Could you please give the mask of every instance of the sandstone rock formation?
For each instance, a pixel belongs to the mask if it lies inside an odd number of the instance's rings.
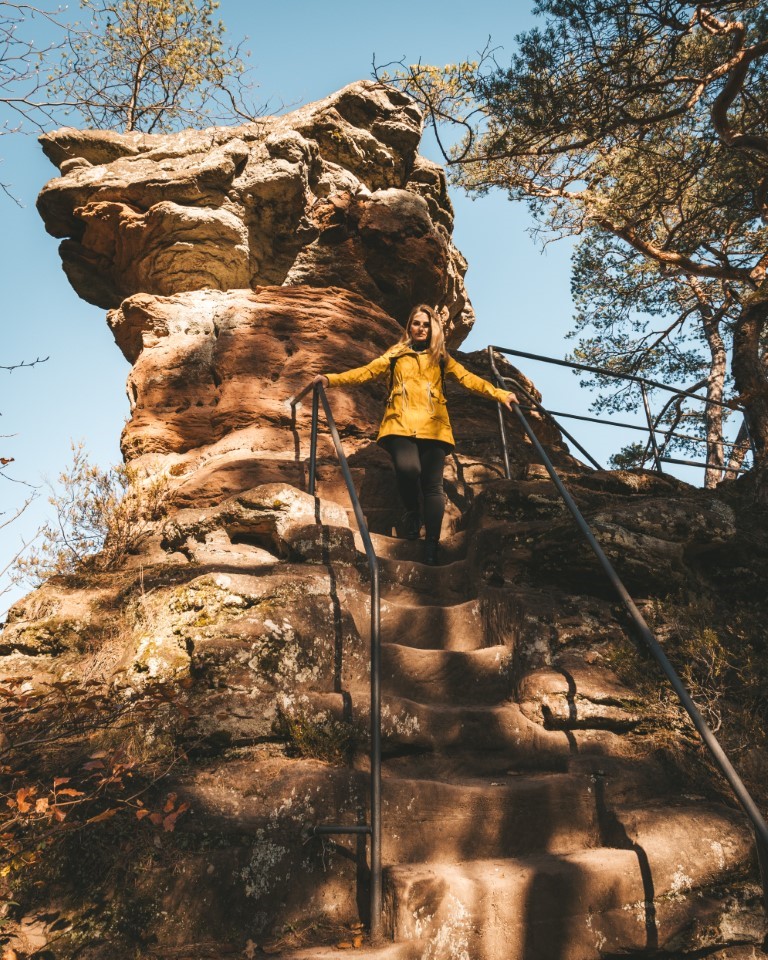
[[[259,484],[281,480],[301,484],[304,472],[297,451],[290,401],[315,373],[363,364],[397,340],[401,330],[393,319],[369,302],[343,289],[299,286],[260,288],[254,291],[199,291],[167,297],[134,295],[108,316],[117,341],[134,365],[127,381],[132,414],[122,437],[124,455],[132,462],[163,469],[173,477],[178,505],[206,505]],[[335,415],[356,469],[367,469],[363,496],[375,529],[391,529],[399,510],[390,496],[388,458],[370,439],[375,436],[387,383],[376,383],[364,389],[334,394]],[[489,408],[455,390],[457,427],[465,441],[464,449],[496,450],[496,425],[488,416]],[[307,405],[299,410],[298,428],[307,435]],[[381,525],[373,514],[389,505]],[[479,356],[476,369],[487,376],[487,366]],[[548,425],[545,435],[555,441],[557,433]]]
[[[339,286],[364,296],[402,323],[415,302],[447,306],[450,317],[447,333],[454,347],[465,337],[475,318],[462,283],[467,264],[450,239],[454,219],[442,169],[417,153],[421,130],[421,114],[407,96],[382,85],[358,82],[332,96],[281,117],[269,117],[241,127],[182,132],[175,135],[124,134],[63,129],[40,138],[47,156],[60,168],[62,176],[44,187],[37,204],[49,232],[62,240],[60,251],[66,274],[81,297],[104,308],[117,308],[125,298],[138,294],[170,295],[205,288],[227,290],[272,285]]]
[[[132,364],[128,385],[132,413],[122,437],[124,455],[141,475],[163,477],[174,499],[118,569],[84,568],[70,578],[54,578],[14,606],[0,635],[0,695],[6,731],[0,737],[0,776],[9,817],[1,838],[8,859],[0,879],[9,949],[59,960],[255,957],[265,953],[315,960],[336,956],[335,943],[361,947],[369,877],[363,838],[311,839],[307,827],[328,821],[358,824],[366,821],[370,600],[367,566],[328,433],[320,429],[317,498],[306,493],[309,422],[306,404],[293,414],[289,400],[316,372],[362,364],[392,343],[414,298],[446,304],[454,343],[471,324],[442,172],[416,155],[420,117],[403,96],[374,84],[356,84],[322,102],[248,127],[155,137],[61,130],[42,139],[63,176],[45,187],[39,204],[76,291],[105,307],[117,344]],[[590,960],[619,955],[747,959],[766,933],[750,830],[708,774],[680,712],[651,679],[652,667],[633,646],[621,616],[519,426],[511,424],[512,480],[503,479],[494,406],[449,385],[451,416],[458,443],[446,466],[445,565],[427,569],[418,544],[394,538],[399,513],[389,460],[373,441],[387,384],[331,392],[330,399],[379,559],[382,592],[385,917],[389,946],[354,953],[389,960]],[[767,595],[768,548],[738,494],[703,492],[649,473],[590,471],[572,457],[548,416],[531,420],[632,592],[649,608],[677,589],[727,607],[733,597]],[[463,354],[462,363],[487,376],[487,358]],[[660,608],[659,623],[671,634],[675,614]]]

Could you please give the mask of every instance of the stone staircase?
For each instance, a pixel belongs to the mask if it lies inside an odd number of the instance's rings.
[[[581,629],[574,629],[574,596],[550,587],[510,583],[490,588],[479,572],[500,528],[459,532],[445,544],[445,565],[429,569],[418,561],[420,545],[374,534],[382,581],[383,844],[386,945],[363,955],[433,960],[587,960],[617,956],[748,957],[763,934],[752,834],[743,814],[670,774],[641,699],[618,679],[600,651],[606,635],[621,630],[609,603],[593,598]],[[319,960],[327,954],[321,948],[295,955]],[[352,692],[355,703],[364,703],[367,693],[363,686]],[[515,524],[504,524],[504,537],[515,540]],[[527,516],[518,522],[528,536],[532,522]],[[518,550],[513,563],[525,564],[525,551]],[[589,635],[596,607],[601,621]],[[358,630],[367,632],[365,617],[359,617]]]
[[[140,948],[147,960],[192,960],[280,953],[284,960],[327,960],[340,954],[333,945],[297,950],[298,944],[348,942],[353,955],[370,960],[601,960],[620,956],[734,960],[757,958],[766,931],[751,830],[717,783],[693,777],[691,732],[678,715],[622,682],[621,657],[632,656],[623,626],[558,507],[550,482],[540,477],[501,481],[484,473],[462,511],[453,507],[440,568],[420,563],[421,545],[374,532],[382,589],[384,945],[366,945],[359,924],[367,919],[368,875],[363,838],[309,839],[308,826],[367,821],[368,786],[364,740],[369,696],[368,655],[370,604],[367,564],[340,497],[322,490],[320,503],[288,482],[257,487],[209,508],[178,510],[165,524],[154,549],[160,562],[140,581],[142,614],[123,643],[120,682],[146,683],[149,666],[139,658],[151,637],[153,657],[191,692],[178,736],[189,759],[165,787],[188,803],[191,814],[153,848],[151,865],[113,895],[126,910],[137,891],[154,905],[156,942]],[[572,476],[578,495],[613,533],[644,516],[677,509],[668,480],[629,477],[639,492],[627,494],[616,474]],[[90,590],[53,582],[34,601],[44,611],[59,603],[61,623],[88,602],[102,615],[104,583]],[[663,595],[653,549],[633,556],[628,585],[637,597]],[[5,630],[6,660],[26,675],[32,654],[22,653],[34,619],[20,619]],[[333,758],[300,746],[298,736],[337,735],[351,718],[353,736]],[[35,669],[82,670],[82,651],[36,656]],[[111,586],[116,610],[132,574],[127,571]],[[678,515],[699,515],[693,493],[686,492]],[[298,735],[280,726],[280,709],[299,720]],[[98,889],[78,893],[89,911]]]

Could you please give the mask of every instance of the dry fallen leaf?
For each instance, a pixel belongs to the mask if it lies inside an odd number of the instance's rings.
[[[248,960],[254,960],[258,947],[256,943],[250,939],[249,939],[246,944],[244,952],[244,957]]]
[[[336,944],[336,949],[353,949],[353,944],[348,941],[341,941]]]
[[[88,819],[85,823],[91,824],[105,821],[115,816],[118,812],[118,808],[108,808],[99,814]]]
[[[358,949],[362,947],[363,943],[363,936],[359,934],[353,938],[353,944],[354,948]]]
[[[24,813],[29,812],[32,806],[29,799],[37,793],[37,788],[34,786],[27,788],[20,788],[17,792],[15,801],[18,808],[19,812]]]
[[[86,771],[93,771],[102,770],[106,769],[104,762],[100,759],[94,759],[82,765],[82,769]]]

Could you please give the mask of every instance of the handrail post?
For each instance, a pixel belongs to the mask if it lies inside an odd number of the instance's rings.
[[[319,394],[320,384],[314,384],[312,398],[312,413],[310,443],[309,482],[309,493],[314,496],[315,495],[316,481],[317,448],[319,405]]]
[[[374,945],[382,938],[382,870],[381,847],[381,751],[381,653],[380,630],[380,588],[378,560],[371,568],[371,636],[370,727],[371,747],[370,799],[371,853],[370,876],[370,936]]]
[[[640,386],[644,408],[648,425],[649,437],[653,453],[656,471],[661,474],[663,473],[660,458],[659,450],[655,435],[655,431],[648,398],[645,383],[640,380]]]
[[[380,621],[380,587],[379,564],[355,488],[351,472],[327,397],[321,383],[314,386],[311,452],[310,461],[310,492],[314,494],[316,463],[317,427],[320,402],[322,405],[364,546],[370,570],[371,583],[370,698],[371,747],[370,752],[370,823],[369,830],[371,838],[370,859],[370,934],[373,944],[382,939],[382,900],[381,820],[381,656]],[[326,827],[323,832],[350,832],[347,827]]]
[[[757,462],[757,460],[755,444],[752,435],[747,418],[745,413],[743,416],[743,420],[753,458],[753,467]]]
[[[511,478],[511,471],[508,448],[508,444],[505,424],[503,415],[502,404],[497,401],[497,412],[499,432],[506,480]],[[489,361],[492,369],[496,377],[498,387],[498,371],[496,367],[493,355],[493,348],[489,344],[488,349]]]
[[[501,441],[505,475],[505,479],[511,479],[511,471],[506,433],[506,428],[503,416],[502,404],[497,401],[497,414]]]

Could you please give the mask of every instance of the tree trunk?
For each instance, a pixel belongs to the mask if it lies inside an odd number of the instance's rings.
[[[724,456],[723,437],[723,408],[719,405],[722,401],[727,362],[726,352],[719,329],[719,316],[710,312],[709,316],[704,316],[704,329],[710,352],[710,365],[707,386],[707,398],[714,402],[706,405],[705,412],[706,434],[706,455],[705,488],[713,489],[723,477]]]
[[[743,419],[731,450],[727,466],[729,469],[725,472],[724,479],[734,479],[738,474],[734,472],[742,467],[747,452],[749,452],[751,444],[745,421]]]
[[[762,357],[762,336],[768,320],[768,285],[765,284],[744,302],[742,312],[734,327],[732,371],[735,383],[745,410],[745,417],[753,443],[755,460],[756,497],[763,503],[768,503],[768,379]]]
[[[710,402],[705,407],[704,413],[706,432],[706,455],[705,488],[713,489],[723,477],[723,470],[725,458],[723,436],[723,409],[722,405],[727,364],[727,356],[719,326],[724,317],[729,296],[718,310],[714,310],[710,299],[697,277],[688,276],[687,281],[698,302],[705,336],[710,351],[710,361],[707,379],[707,397]]]

